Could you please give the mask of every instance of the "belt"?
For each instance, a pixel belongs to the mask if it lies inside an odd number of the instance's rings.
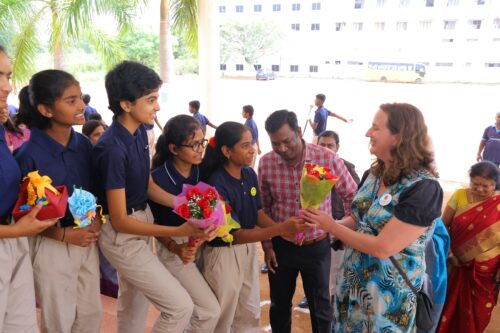
[[[228,247],[232,245],[232,243],[226,242],[224,241],[220,238],[216,238],[211,241],[206,243],[208,246],[213,247]]]
[[[146,209],[147,205],[147,203],[145,202],[141,204],[139,204],[134,207],[128,208],[127,206],[127,215],[131,215],[132,214],[136,211],[142,211]]]
[[[9,216],[5,216],[7,217],[0,217],[0,225],[9,225],[10,223],[10,219],[11,217]]]
[[[328,234],[326,232],[325,234],[315,239],[307,241],[304,241],[302,244],[302,246],[309,245],[319,242],[325,239],[326,238]]]

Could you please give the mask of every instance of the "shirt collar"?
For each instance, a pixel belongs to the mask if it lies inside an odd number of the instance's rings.
[[[198,183],[200,174],[199,173],[199,165],[192,165],[191,172],[188,178],[186,178],[181,174],[177,170],[173,164],[173,158],[169,158],[164,162],[164,167],[167,174],[170,179],[175,186],[180,185],[184,183]]]
[[[73,129],[71,129],[70,140],[67,146],[61,144],[52,138],[45,132],[35,127],[31,128],[31,135],[29,140],[36,143],[43,149],[54,156],[61,153],[66,150],[69,150],[74,152],[78,152],[78,145],[79,139]]]
[[[137,129],[134,134],[132,134],[114,117],[112,123],[110,127],[117,137],[127,146],[131,146],[135,141],[137,137],[141,135],[142,125],[140,125]]]

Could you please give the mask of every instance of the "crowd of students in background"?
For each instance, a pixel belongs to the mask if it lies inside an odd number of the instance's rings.
[[[41,329],[46,332],[99,332],[102,318],[101,291],[117,298],[117,332],[143,332],[150,303],[160,311],[152,332],[258,332],[260,328],[260,294],[256,243],[262,241],[270,286],[270,325],[274,332],[291,332],[292,323],[292,299],[300,273],[314,332],[415,332],[416,299],[412,287],[419,289],[429,280],[433,287],[435,325],[431,332],[482,332],[488,324],[498,296],[500,273],[498,166],[483,160],[470,169],[470,186],[454,193],[442,215],[443,192],[439,184],[430,140],[422,112],[408,103],[381,104],[367,133],[374,162],[359,180],[353,164],[339,157],[339,134],[325,129],[328,115],[352,122],[324,108],[325,94],[316,95],[316,114],[309,122],[315,133],[314,145],[305,141],[295,113],[287,110],[274,111],[264,122],[273,149],[262,156],[255,172],[256,157],[262,153],[252,105],[241,107],[245,124],[229,121],[216,126],[200,113],[200,101],[188,102],[190,115],[172,116],[164,126],[158,123],[160,77],[151,69],[137,62],[123,61],[106,75],[105,84],[113,121],[108,127],[90,105],[90,95],[82,94],[78,80],[60,69],[37,72],[19,94],[19,109],[13,121],[5,103],[10,90],[10,60],[0,46],[0,198],[0,332],[37,332],[35,300],[41,309]],[[70,195],[76,186],[95,194],[109,223],[76,230],[70,212],[58,220],[40,221],[35,218],[40,206],[14,224],[10,215],[23,176],[33,170],[50,177],[55,185],[65,185]],[[172,212],[174,197],[180,193],[184,184],[196,185],[200,180],[213,185],[232,207],[231,216],[242,227],[233,232],[233,243],[222,241],[215,228],[199,229]],[[329,168],[337,177],[336,184],[319,209],[301,210],[299,184],[305,162],[312,162]],[[147,134],[156,123],[163,131],[156,141]],[[409,282],[405,283],[391,259],[403,266]],[[216,130],[210,142],[206,138],[206,125]],[[298,241],[295,234],[305,232],[305,238]],[[82,135],[72,128],[82,124]]]

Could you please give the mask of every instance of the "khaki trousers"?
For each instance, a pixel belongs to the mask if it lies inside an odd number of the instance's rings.
[[[345,250],[340,250],[336,251],[332,250],[331,255],[330,276],[329,288],[330,292],[330,300],[333,295],[335,295],[336,285],[337,274],[342,264],[343,263]]]
[[[28,247],[28,240],[24,237],[19,238],[7,239],[0,239],[0,333],[30,333],[39,332],[37,325],[35,297],[33,279],[33,274]]]
[[[50,238],[39,236],[30,238],[30,250],[32,258],[36,297],[41,309],[41,324],[43,332],[52,333],[92,333],[99,332],[102,316],[102,309],[100,291],[100,280],[97,244],[87,247],[82,247],[65,243]]]
[[[215,294],[219,302],[221,309],[221,315],[218,323],[215,332],[220,333],[227,333],[231,332],[240,333],[251,333],[259,331],[260,317],[260,295],[258,273],[258,265],[256,248],[255,243],[235,245],[227,247],[213,247],[207,246],[203,249],[202,262],[202,271],[203,275]]]
[[[189,324],[185,331],[195,333],[200,332],[209,333],[214,331],[221,313],[220,307],[217,299],[197,267],[195,263],[183,264],[180,258],[174,253],[167,250],[161,243],[157,242],[158,257],[163,264],[173,276],[177,279],[187,292],[191,298],[194,304],[193,314]],[[179,237],[173,239],[179,244],[187,243],[188,237],[183,238]]]
[[[178,281],[165,267],[151,249],[151,237],[135,235],[117,232],[113,229],[111,222],[103,225],[99,242],[100,249],[118,273],[119,291],[118,297],[117,314],[118,323],[117,328],[118,333],[135,333],[144,332],[150,302],[160,311],[160,315],[156,321],[152,333],[171,333],[183,332],[188,325],[193,312],[193,303],[190,296]],[[129,216],[137,220],[148,223],[153,223],[153,216],[148,206],[145,211],[136,211]]]

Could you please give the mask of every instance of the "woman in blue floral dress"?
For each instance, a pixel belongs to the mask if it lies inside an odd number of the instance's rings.
[[[433,153],[422,113],[411,104],[382,104],[365,136],[370,137],[370,151],[376,158],[366,179],[353,202],[352,215],[336,221],[322,211],[310,210],[305,213],[306,220],[329,232],[347,245],[344,261],[337,277],[337,286],[335,299],[333,332],[362,332],[415,332],[416,297],[390,260],[389,256],[394,256],[416,288],[420,289],[425,270],[424,253],[426,238],[431,236],[428,231],[434,222],[441,214],[442,190],[436,178]]]

